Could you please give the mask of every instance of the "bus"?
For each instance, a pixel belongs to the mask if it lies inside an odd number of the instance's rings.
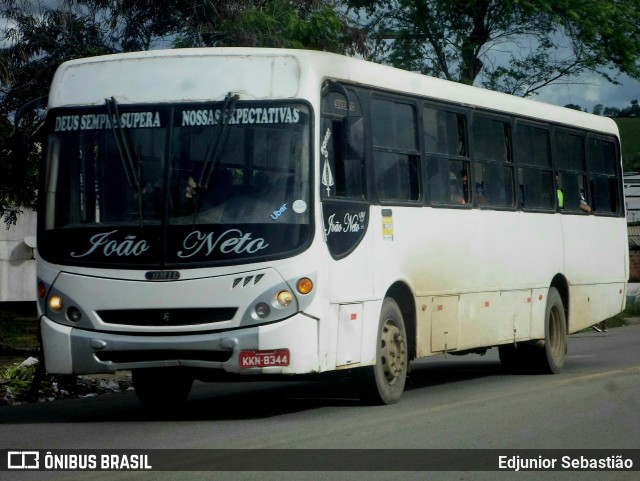
[[[619,135],[613,120],[325,52],[280,49],[198,48],[120,54],[74,60],[62,64],[53,78],[48,99],[37,239],[37,284],[40,327],[46,370],[51,374],[132,373],[136,394],[147,408],[174,406],[186,400],[194,380],[304,379],[329,372],[351,379],[358,397],[367,404],[393,404],[401,398],[411,361],[437,354],[468,354],[498,347],[500,360],[509,370],[557,373],[564,367],[568,335],[610,317],[624,309],[629,268]]]

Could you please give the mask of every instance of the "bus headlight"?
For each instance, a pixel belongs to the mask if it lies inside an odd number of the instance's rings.
[[[279,292],[276,296],[276,299],[278,303],[281,307],[287,307],[291,304],[293,300],[293,296],[291,292],[284,290]]]
[[[49,307],[52,311],[56,312],[60,312],[64,307],[64,305],[63,301],[61,297],[57,295],[54,295],[50,297],[49,302]]]

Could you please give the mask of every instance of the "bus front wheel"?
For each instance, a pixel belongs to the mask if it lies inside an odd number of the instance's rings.
[[[380,315],[377,339],[376,356],[376,364],[356,370],[356,388],[361,401],[366,404],[392,404],[398,402],[404,390],[408,367],[408,360],[406,336],[402,313],[395,300],[387,297],[383,303]]]
[[[183,369],[177,368],[146,368],[132,370],[132,379],[136,395],[146,409],[164,411],[176,407],[185,402],[190,392],[193,382],[193,377]]]

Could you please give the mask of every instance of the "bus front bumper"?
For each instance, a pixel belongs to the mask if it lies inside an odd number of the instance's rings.
[[[111,373],[121,370],[180,366],[184,367],[219,370],[236,374],[297,374],[318,372],[318,321],[302,314],[297,314],[290,318],[273,324],[244,328],[231,331],[173,335],[156,335],[129,333],[111,333],[79,329],[54,322],[45,316],[40,317],[46,371],[52,374],[88,374]],[[256,367],[241,361],[241,352],[274,353],[280,354],[287,352],[288,359],[278,359],[278,365],[271,367]]]

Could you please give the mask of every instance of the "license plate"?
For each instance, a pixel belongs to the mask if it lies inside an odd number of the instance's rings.
[[[241,368],[253,368],[257,367],[261,368],[266,367],[276,367],[289,366],[290,362],[290,355],[288,349],[278,349],[280,350],[260,351],[241,351],[239,358]]]

